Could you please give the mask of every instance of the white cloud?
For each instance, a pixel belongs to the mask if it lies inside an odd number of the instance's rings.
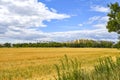
[[[91,10],[94,11],[101,12],[105,12],[103,13],[109,12],[109,8],[97,5],[95,6],[91,6]]]
[[[37,2],[37,0],[0,0],[0,27],[3,28],[7,29],[11,26],[24,28],[37,27],[43,27],[47,26],[42,22],[45,21],[50,21],[52,19],[58,19],[58,20],[66,18],[70,18],[70,16],[65,14],[58,14],[57,11],[55,11],[52,7],[52,10],[51,10],[42,3],[41,2]],[[1,33],[1,29],[0,31]]]
[[[78,26],[82,27],[84,25],[82,24],[78,24]]]
[[[103,40],[103,39],[108,40],[113,40],[117,39],[117,34],[113,33],[108,33],[106,29],[101,28],[97,28],[93,30],[84,30],[74,31],[58,32],[54,32],[46,33],[36,29],[39,27],[43,27],[47,26],[42,22],[45,21],[49,21],[53,19],[57,19],[58,20],[66,18],[70,18],[70,16],[65,14],[58,14],[56,10],[55,9],[46,7],[45,4],[41,3],[42,2],[37,2],[37,0],[0,0],[0,42],[5,41],[14,41],[18,42],[23,40],[25,41],[29,40],[30,41],[40,40],[53,41],[64,41],[78,39],[82,39],[82,38],[86,39],[90,39]],[[103,17],[97,16],[90,19],[89,20],[91,24],[95,22],[95,21],[99,22],[108,20],[107,19],[107,17]],[[104,25],[102,25],[94,24],[93,26],[95,27],[99,27]],[[83,26],[83,24],[79,24],[79,26]]]
[[[90,24],[94,23],[94,22],[99,20],[100,18],[100,16],[94,16],[89,18],[87,23]]]
[[[107,22],[109,18],[108,16],[104,16],[102,17],[101,17],[99,21],[103,22]]]
[[[18,33],[13,33],[15,32],[9,31],[3,38],[3,40],[7,40],[12,39],[16,40],[16,42],[19,42],[20,40],[29,41],[42,41],[40,40],[44,41],[42,40],[49,41],[65,41],[79,39],[87,39],[102,40],[117,41],[117,34],[115,33],[110,33],[106,31],[108,30],[100,28],[99,29],[89,30],[82,30],[74,31],[58,32],[51,32],[49,33],[36,31],[34,30],[29,31],[29,32],[25,30],[18,31]]]
[[[68,34],[74,35],[71,37],[75,37],[76,35],[76,40],[78,38],[79,39],[80,38],[87,39],[102,40],[117,41],[118,36],[117,35],[116,33],[109,33],[107,29],[106,28],[106,24],[108,20],[108,17],[106,16],[95,16],[91,17],[87,20],[89,21],[84,22],[84,26],[87,26],[85,25],[90,26],[89,29],[91,26],[92,30],[91,29],[85,30],[75,31]]]
[[[57,13],[57,10],[56,10],[52,8],[51,7],[51,11]]]
[[[4,37],[2,36],[4,40],[6,38],[7,41],[7,38],[11,38],[15,40],[19,40],[15,42],[20,42],[18,41],[23,40],[27,42],[26,40],[31,41],[39,41],[43,40],[48,41],[64,41],[78,39],[87,39],[102,40],[117,41],[117,34],[115,33],[109,33],[106,28],[106,23],[102,23],[102,22],[106,22],[107,21],[107,17],[105,16],[101,17],[100,15],[99,17],[95,16],[96,17],[92,17],[87,21],[92,20],[93,20],[91,24],[94,28],[92,31],[91,29],[85,30],[72,31],[60,32],[53,32],[45,33],[47,32],[38,31],[35,29],[28,29],[30,30],[25,29],[17,28],[13,26],[11,26],[10,25],[9,30],[4,36]],[[94,25],[94,21],[97,21],[96,25],[95,23]]]
[[[46,5],[40,2],[37,1],[39,0],[0,0],[0,39],[6,38],[21,39],[31,39],[31,40],[46,36],[43,32],[42,34],[41,31],[37,31],[37,28],[40,27],[45,27],[48,25],[45,25],[43,21],[51,21],[53,19],[62,20],[60,19],[70,18],[70,16],[66,14],[58,14],[56,10],[55,9],[46,7]]]
[[[98,29],[102,28],[100,29],[106,29],[106,25],[108,20],[108,17],[106,16],[92,16],[94,17],[90,17],[86,23],[91,25],[93,27]]]
[[[106,31],[108,30],[102,29],[96,29],[92,30],[83,30],[75,31],[61,32],[51,33],[55,35],[52,35],[53,39],[64,41],[64,40],[68,40],[81,39],[88,39],[101,40],[109,40],[113,41],[117,40],[117,34],[115,33],[110,33]]]
[[[92,16],[94,17],[90,17],[86,23],[88,24],[101,23],[106,23],[108,20],[108,16]]]
[[[102,23],[100,24],[96,24],[92,26],[99,29],[106,29],[106,24]]]

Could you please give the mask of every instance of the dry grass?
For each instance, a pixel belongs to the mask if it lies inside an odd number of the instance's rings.
[[[0,80],[2,79],[5,80],[21,80],[31,78],[36,78],[50,75],[54,74],[54,69],[53,64],[57,64],[59,63],[59,59],[65,55],[65,54],[69,56],[70,57],[75,57],[83,63],[82,67],[92,69],[93,64],[95,64],[97,59],[101,57],[110,56],[114,57],[120,55],[120,51],[116,49],[98,48],[0,48]],[[3,77],[4,75],[4,79]]]

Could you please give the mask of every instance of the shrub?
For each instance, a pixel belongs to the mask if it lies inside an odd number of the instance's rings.
[[[112,57],[107,57],[99,59],[97,63],[94,67],[94,69],[89,72],[88,72],[84,69],[81,68],[81,64],[77,59],[71,60],[73,59],[68,59],[68,58],[65,54],[65,58],[59,61],[61,61],[61,66],[59,65],[55,65],[57,73],[57,77],[54,78],[57,80],[120,80],[120,57],[116,57],[116,61],[113,61]]]

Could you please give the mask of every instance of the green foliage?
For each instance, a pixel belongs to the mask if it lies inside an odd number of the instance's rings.
[[[116,33],[120,34],[120,6],[118,2],[114,3],[112,5],[112,3],[107,6],[110,8],[110,12],[108,14],[109,20],[106,27],[107,27],[108,31],[111,32],[118,32]]]
[[[107,41],[98,41],[90,40],[86,40],[80,39],[82,40],[77,40],[69,42],[51,42],[37,43],[18,43],[14,44],[8,43],[3,44],[3,46],[1,43],[0,47],[13,47],[17,48],[22,47],[70,47],[77,48],[81,47],[82,48],[86,47],[101,48],[112,48],[114,44],[113,42]]]
[[[81,69],[81,64],[77,59],[71,60],[73,59],[68,59],[68,58],[65,54],[65,58],[63,60],[59,60],[61,61],[61,67],[60,67],[57,65],[55,65],[57,73],[57,77],[54,79],[59,80],[84,80],[84,79],[88,80],[89,78],[87,74],[83,74],[86,72],[85,71]]]
[[[11,47],[11,43],[6,43],[2,45],[5,47],[9,47],[7,48]]]
[[[99,59],[98,63],[95,67],[94,65],[94,69],[92,75],[94,77],[98,79],[96,80],[102,80],[100,79],[105,80],[119,80],[120,78],[120,74],[119,70],[120,68],[120,64],[119,66],[120,60],[119,62],[120,57],[118,57],[116,58],[116,62],[113,61],[111,57],[104,57],[106,58]]]
[[[118,48],[119,50],[120,46],[120,41],[113,45],[114,48]]]
[[[83,69],[81,67],[78,61],[76,60],[78,59],[73,60],[69,59],[65,56],[65,59],[63,60],[61,60],[62,69],[61,66],[56,65],[56,67],[57,73],[58,73],[56,78],[54,79],[59,80],[120,80],[120,71],[119,73],[120,69],[120,57],[116,57],[116,61],[113,61],[112,57],[107,57],[99,59],[97,65],[94,66],[94,69],[88,72],[87,72]]]

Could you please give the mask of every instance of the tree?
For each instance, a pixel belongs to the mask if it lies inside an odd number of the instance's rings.
[[[118,34],[118,38],[120,41],[120,6],[118,2],[114,3],[112,5],[112,3],[107,6],[110,8],[110,12],[108,13],[109,21],[107,22],[107,26],[106,26],[109,32],[116,32]],[[120,48],[120,42],[118,42],[117,46],[116,44],[117,48]],[[118,47],[118,45],[119,45],[119,46]]]
[[[4,47],[11,47],[11,43],[6,43],[5,42]]]
[[[120,6],[118,2],[114,3],[112,5],[112,3],[107,6],[110,8],[110,12],[108,13],[109,21],[107,23],[106,29],[107,28],[109,32],[115,32],[119,34],[120,34]]]

